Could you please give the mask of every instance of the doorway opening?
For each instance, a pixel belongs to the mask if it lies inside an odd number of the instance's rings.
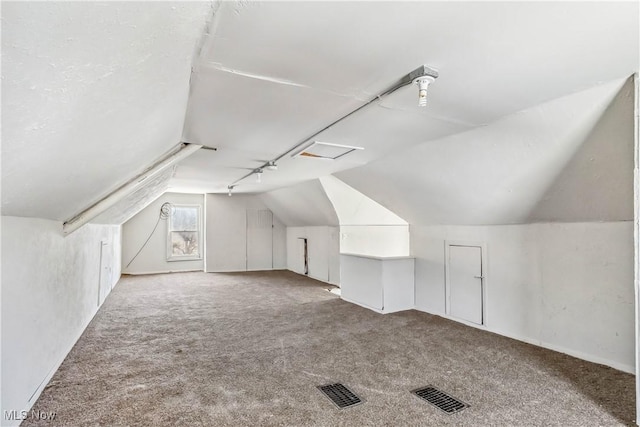
[[[306,238],[298,238],[300,243],[298,245],[300,249],[299,254],[301,251],[303,266],[302,270],[305,275],[309,275],[308,249],[308,239]]]

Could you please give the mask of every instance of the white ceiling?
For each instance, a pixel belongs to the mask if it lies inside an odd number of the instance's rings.
[[[185,140],[219,147],[219,152],[199,152],[180,164],[170,185],[173,190],[225,192],[229,184],[300,142],[396,82],[400,78],[423,63],[439,70],[440,76],[430,88],[429,106],[418,108],[416,87],[406,87],[318,136],[316,140],[365,147],[335,162],[285,157],[278,172],[266,172],[260,185],[251,177],[241,183],[236,192],[262,192],[359,166],[424,142],[465,131],[550,100],[630,75],[638,69],[638,3],[574,2],[224,2],[218,13],[193,79],[184,133]]]
[[[457,141],[452,135],[475,135],[501,149],[477,152],[476,156],[523,157],[509,138],[526,139],[530,127],[532,149],[544,151],[544,143],[554,130],[586,134],[627,76],[638,70],[638,2],[264,2],[228,1],[220,5],[209,2],[86,2],[2,3],[2,214],[66,220],[133,177],[181,140],[219,147],[217,152],[201,150],[180,163],[168,187],[173,191],[226,192],[228,185],[370,99],[422,64],[439,69],[440,76],[430,89],[428,107],[418,108],[416,87],[404,88],[317,136],[320,141],[365,147],[337,161],[284,157],[277,172],[265,172],[260,185],[252,177],[242,182],[235,192],[270,192],[273,204],[322,188],[316,178],[335,173],[350,185],[388,207],[408,221],[426,222],[418,205],[437,196],[441,176],[422,173],[425,157],[437,170],[447,164],[435,155],[464,156],[462,167],[473,167],[475,161],[462,149],[425,149],[431,142]],[[536,106],[573,93],[594,103],[592,110],[572,101],[558,109]],[[393,182],[422,189],[395,196]],[[324,223],[338,223],[334,213],[323,212],[318,220]],[[517,218],[532,210],[531,200],[522,201]],[[522,126],[516,131],[492,124],[502,120]],[[550,204],[566,195],[563,191],[545,195]],[[475,199],[471,193],[459,203],[467,210]],[[563,125],[550,116],[554,114],[576,121]],[[437,222],[440,215],[459,205],[451,205],[430,219]],[[540,204],[538,213],[543,217],[551,210]],[[309,222],[291,214],[290,222]],[[452,192],[465,182],[464,178],[452,186]],[[484,186],[491,178],[477,178]]]
[[[167,190],[169,182],[174,172],[174,167],[169,167],[154,177],[147,180],[139,187],[117,203],[109,208],[90,221],[93,223],[110,224],[123,224],[157,199]]]
[[[633,219],[633,79],[622,79],[542,104],[499,120],[487,126],[425,143],[358,168],[338,173],[338,178],[391,210],[412,224],[436,224],[481,225],[521,223],[544,221],[616,221]]]
[[[335,226],[339,225],[339,221],[335,211],[331,202],[327,196],[320,181],[316,179],[304,182],[285,188],[263,193],[259,196],[262,201],[274,214],[281,222],[287,226],[307,226],[330,225]]]
[[[382,225],[408,225],[407,222],[386,208],[343,182],[334,176],[326,176],[319,179],[327,196],[331,202],[338,217],[341,226]]]
[[[187,102],[192,59],[211,14],[211,3],[151,2],[2,2],[2,214],[66,220],[129,180],[180,141]]]

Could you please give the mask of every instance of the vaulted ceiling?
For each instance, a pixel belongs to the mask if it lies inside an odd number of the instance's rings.
[[[212,13],[211,3],[155,2],[55,2],[2,2],[2,214],[62,220],[66,220],[129,180],[180,141],[187,103],[192,60]]]
[[[412,224],[493,225],[538,222],[556,222],[617,221],[633,219],[633,79],[622,79],[548,102],[498,120],[491,124],[462,133],[427,142],[360,167],[338,173],[337,177],[392,210]]]
[[[612,103],[628,109],[629,99],[620,94],[627,77],[638,70],[638,2],[254,2],[106,2],[2,3],[2,214],[65,220],[126,182],[181,140],[216,147],[218,151],[199,151],[181,162],[169,182],[170,173],[153,183],[157,191],[227,192],[226,187],[265,162],[276,158],[343,115],[362,105],[423,63],[438,70],[441,76],[430,87],[428,107],[418,108],[416,87],[404,87],[318,135],[314,140],[364,147],[336,161],[283,156],[278,171],[266,171],[259,185],[252,176],[238,183],[235,192],[263,193],[266,200],[288,209],[303,188],[317,194],[320,185],[316,178],[333,174],[410,222],[444,223],[443,217],[461,223],[514,222],[569,215],[570,208],[556,212],[555,206],[575,183],[576,167],[565,174],[568,184],[547,195],[551,173],[562,174],[574,154],[599,145],[586,139]],[[478,157],[492,155],[508,164],[522,159],[522,139],[527,139],[542,164],[546,150],[551,166],[538,168],[545,181],[521,199],[499,193],[516,188],[499,187],[481,212],[457,218],[455,212],[476,202],[480,193],[462,192],[458,197],[441,197],[444,192],[455,192],[472,180],[468,172]],[[128,218],[136,201],[131,199],[110,218]],[[558,134],[585,136],[578,142],[556,138]],[[495,175],[476,177],[488,189]],[[291,221],[306,224],[311,220],[292,213]],[[335,214],[321,213],[324,222],[336,222]],[[595,212],[592,217],[618,217],[622,214]],[[603,180],[612,186],[627,175]],[[450,183],[439,187],[444,175]]]
[[[224,2],[216,14],[215,22],[194,72],[184,134],[185,140],[218,147],[218,152],[198,152],[180,165],[170,186],[175,189],[222,192],[237,179],[284,152],[384,90],[423,63],[439,70],[440,76],[431,86],[427,108],[418,107],[416,86],[405,87],[313,138],[319,141],[364,147],[335,162],[285,156],[277,173],[265,173],[259,185],[253,176],[239,183],[236,192],[262,192],[359,166],[425,142],[476,128],[547,101],[633,74],[638,67],[638,7],[637,3],[481,2]]]

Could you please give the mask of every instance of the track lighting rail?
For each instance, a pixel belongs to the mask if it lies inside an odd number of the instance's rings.
[[[365,108],[373,103],[378,101],[399,89],[415,82],[420,85],[420,79],[427,78],[432,81],[438,77],[438,71],[425,65],[424,64],[403,77],[381,93],[375,96],[360,106],[329,124],[311,135],[305,138],[275,158],[267,162],[233,182],[227,187],[230,195],[233,189],[237,187],[240,182],[254,174],[259,170],[269,169],[278,163],[278,161],[308,143],[312,139]],[[423,86],[420,86],[420,96],[422,97]],[[426,86],[424,89],[426,97]]]

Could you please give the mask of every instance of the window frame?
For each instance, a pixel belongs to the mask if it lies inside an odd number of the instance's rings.
[[[172,204],[171,212],[167,220],[166,235],[166,262],[187,261],[203,260],[202,234],[202,206],[199,204]],[[171,237],[171,232],[186,231],[192,231],[190,230],[172,230],[174,208],[197,208],[197,227],[198,251],[198,255],[174,255]]]

